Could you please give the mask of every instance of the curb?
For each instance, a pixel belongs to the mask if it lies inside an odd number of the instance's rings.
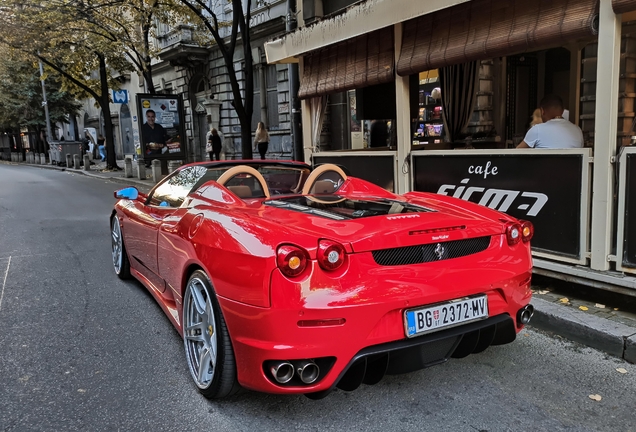
[[[535,308],[535,313],[529,325],[533,327],[560,335],[568,339],[602,351],[606,353],[636,364],[636,328],[617,322],[612,321],[579,311],[575,309],[553,303],[533,296],[531,303]]]

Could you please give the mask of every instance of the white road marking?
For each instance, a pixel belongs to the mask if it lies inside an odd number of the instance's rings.
[[[9,259],[13,257],[18,258],[28,258],[32,257],[41,256],[51,255],[51,253],[35,253],[37,254],[19,255],[14,255],[6,257],[0,257],[0,260],[5,260]]]
[[[2,289],[0,293],[0,311],[1,311],[4,292],[5,287],[9,269],[11,261],[11,255],[8,260],[7,267],[5,273],[3,282]]]

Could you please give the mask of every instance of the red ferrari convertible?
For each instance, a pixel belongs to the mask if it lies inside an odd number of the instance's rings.
[[[532,225],[488,208],[447,196],[413,192],[398,196],[366,181],[347,176],[339,166],[327,164],[312,169],[304,163],[258,160],[203,163],[183,166],[156,185],[147,196],[130,187],[115,192],[116,202],[111,218],[113,265],[119,278],[135,277],[151,292],[183,338],[186,360],[193,379],[202,394],[213,399],[233,394],[240,386],[268,393],[301,393],[313,398],[323,397],[336,387],[346,390],[378,382],[384,375],[405,373],[485,350],[488,346],[512,342],[533,314],[530,298]]]

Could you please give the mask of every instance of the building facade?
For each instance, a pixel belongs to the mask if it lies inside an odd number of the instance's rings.
[[[219,130],[223,143],[222,157],[229,159],[241,158],[241,137],[239,120],[232,105],[233,98],[223,58],[215,44],[201,46],[198,42],[192,26],[185,24],[172,28],[157,22],[157,38],[153,41],[159,52],[157,58],[153,60],[153,80],[157,94],[175,95],[183,99],[185,131],[185,162],[205,161],[208,157],[205,151],[207,132],[213,127]],[[283,34],[285,29],[286,0],[277,0],[271,2],[257,1],[253,3],[250,22],[254,83],[254,100],[252,122],[252,133],[256,128],[256,124],[262,120],[268,127],[271,138],[267,157],[274,159],[289,159],[292,155],[290,131],[290,119],[289,86],[286,65],[267,65],[263,45],[265,41]],[[123,103],[112,103],[110,107],[114,130],[115,149],[118,158],[134,155],[140,143],[139,130],[144,121],[137,106],[136,95],[149,93],[142,76],[134,72],[120,77],[121,89],[127,92],[128,100]],[[60,131],[68,137],[81,136],[84,128],[95,128],[99,133],[103,133],[103,120],[101,110],[97,108],[94,100],[86,100],[79,116],[73,120],[77,126],[59,125]],[[244,81],[244,64],[239,38],[234,65],[241,87]],[[231,20],[231,3],[220,3],[217,13],[221,20]],[[222,35],[229,36],[229,28],[221,28]]]

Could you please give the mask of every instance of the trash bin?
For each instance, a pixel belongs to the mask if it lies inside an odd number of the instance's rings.
[[[66,154],[79,155],[81,160],[83,155],[82,152],[82,143],[78,141],[54,141],[50,143],[51,157],[55,164],[59,166],[66,166]]]

